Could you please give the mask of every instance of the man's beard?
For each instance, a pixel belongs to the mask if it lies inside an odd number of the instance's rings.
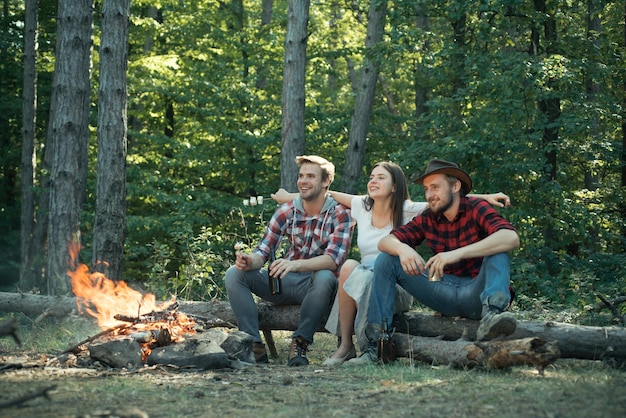
[[[449,209],[450,209],[453,203],[453,195],[452,193],[448,193],[448,201],[439,208],[436,209],[435,210],[431,204],[431,207],[434,213],[444,213]]]
[[[313,188],[315,189],[309,189],[306,195],[301,194],[300,192],[300,197],[305,201],[312,201],[317,199],[322,192],[323,194],[324,190],[322,189]]]

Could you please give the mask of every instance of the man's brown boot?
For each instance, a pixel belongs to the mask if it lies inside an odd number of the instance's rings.
[[[288,366],[293,367],[309,365],[309,361],[306,356],[308,346],[308,342],[301,337],[297,337],[292,339],[290,346],[288,361]]]
[[[505,311],[509,302],[506,295],[498,293],[486,299],[483,306],[482,317],[477,332],[477,341],[485,341],[513,334],[516,328],[516,320],[513,314]]]
[[[265,344],[256,342],[254,342],[253,345],[253,353],[257,364],[266,364],[269,362],[265,346]]]

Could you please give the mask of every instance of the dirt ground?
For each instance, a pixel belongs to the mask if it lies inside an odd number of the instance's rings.
[[[371,416],[460,417],[626,417],[626,371],[601,362],[561,359],[547,369],[543,378],[531,367],[517,367],[507,370],[456,370],[402,359],[389,366],[345,367],[330,368],[321,366],[321,361],[333,350],[331,336],[321,336],[310,353],[311,365],[299,368],[286,368],[286,338],[278,339],[279,358],[271,360],[270,365],[212,371],[184,370],[166,366],[146,367],[136,370],[122,370],[78,362],[61,364],[51,355],[32,353],[0,352],[0,364],[6,365],[0,372],[0,417],[238,417],[242,416],[275,417],[367,417]],[[23,368],[6,367],[10,363],[21,363]],[[46,396],[35,396],[20,403],[19,399],[42,393]]]

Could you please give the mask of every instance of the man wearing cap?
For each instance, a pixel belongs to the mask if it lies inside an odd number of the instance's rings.
[[[297,183],[299,194],[297,198],[280,206],[273,215],[260,242],[250,253],[236,252],[236,263],[228,269],[225,275],[225,283],[231,307],[237,319],[239,329],[253,336],[253,351],[257,363],[268,363],[268,358],[259,331],[258,310],[252,294],[277,305],[301,305],[298,326],[293,334],[288,359],[288,366],[300,366],[309,364],[306,355],[308,346],[313,342],[313,335],[328,312],[336,294],[338,270],[345,260],[349,251],[352,222],[349,210],[331,197],[327,192],[334,178],[335,166],[321,156],[296,156],[299,172]],[[289,244],[285,255],[269,264],[266,270],[262,268],[283,240]],[[268,273],[282,281],[282,290],[281,294],[271,294],[268,283]]]
[[[429,162],[424,174],[413,181],[423,185],[429,207],[407,224],[396,229],[379,241],[378,247],[382,252],[377,258],[374,269],[374,280],[369,309],[367,334],[370,344],[360,357],[351,360],[347,364],[365,364],[377,362],[376,341],[383,317],[392,320],[396,283],[403,287],[420,302],[446,316],[458,316],[481,320],[477,333],[477,340],[487,340],[511,334],[515,331],[516,321],[512,313],[505,311],[511,302],[510,279],[510,257],[508,253],[519,245],[519,238],[513,226],[507,221],[486,201],[466,196],[472,188],[472,180],[456,163],[435,159]],[[433,255],[427,262],[414,250],[423,242],[433,251]]]

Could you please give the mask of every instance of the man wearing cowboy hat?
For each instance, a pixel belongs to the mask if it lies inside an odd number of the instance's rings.
[[[487,340],[511,334],[515,331],[516,323],[513,313],[505,312],[512,299],[510,288],[510,257],[508,253],[519,245],[519,238],[513,226],[507,221],[486,201],[466,196],[472,188],[471,177],[455,163],[434,159],[429,162],[424,174],[413,181],[423,185],[429,207],[409,223],[394,230],[379,242],[378,247],[382,252],[377,258],[374,269],[374,280],[369,310],[367,334],[370,344],[360,357],[351,360],[348,364],[369,364],[377,361],[376,342],[382,318],[392,319],[396,283],[403,287],[419,301],[446,316],[458,316],[481,320],[477,333],[477,340]],[[433,256],[426,262],[415,250],[423,241],[433,252]]]

